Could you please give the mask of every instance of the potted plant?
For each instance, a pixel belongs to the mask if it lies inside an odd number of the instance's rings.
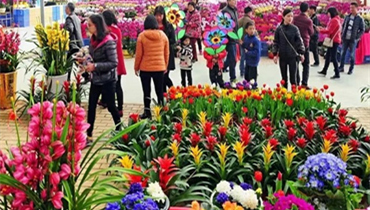
[[[20,61],[18,54],[20,42],[20,38],[18,33],[14,31],[4,31],[0,28],[0,109],[6,109],[11,108],[12,103],[11,102],[11,97],[15,98],[16,85],[17,81],[17,73],[16,71]]]
[[[6,0],[1,0],[0,3],[0,14],[4,14],[6,12],[6,8],[7,2]]]
[[[69,49],[69,33],[65,29],[61,29],[57,22],[52,25],[45,28],[41,25],[36,25],[35,30],[37,41],[32,42],[38,47],[34,52],[37,58],[33,60],[44,68],[47,80],[48,89],[53,93],[60,93],[62,86],[56,86],[56,81],[59,81],[61,85],[67,80],[68,74],[71,70],[73,65],[72,58],[67,58],[67,52]]]

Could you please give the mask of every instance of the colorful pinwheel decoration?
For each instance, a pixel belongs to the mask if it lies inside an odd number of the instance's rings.
[[[210,29],[205,31],[203,35],[203,38],[207,53],[211,55],[213,55],[223,51],[226,47],[227,42],[228,44],[227,34],[227,30],[223,28],[216,26],[211,28]]]
[[[173,25],[173,26],[175,30],[178,28],[182,28],[184,27],[184,23],[183,20],[185,17],[185,13],[182,11],[180,9],[178,5],[178,4],[175,3],[170,6],[172,7],[165,7],[165,11],[168,22]],[[182,30],[178,30],[177,29],[178,33],[176,37],[177,39],[181,39],[185,34],[185,29],[180,29]]]
[[[236,25],[235,21],[233,21],[229,13],[224,13],[220,11],[220,13],[219,11],[215,17],[216,24],[227,31],[227,35],[231,38],[237,40],[239,40],[243,38],[243,28],[241,28],[237,31],[237,35],[233,30]]]

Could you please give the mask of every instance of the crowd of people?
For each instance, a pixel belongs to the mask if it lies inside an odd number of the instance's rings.
[[[136,75],[140,77],[144,98],[144,113],[140,116],[142,119],[151,118],[150,104],[151,100],[151,80],[153,80],[158,104],[163,104],[163,94],[168,88],[173,86],[170,76],[170,72],[176,69],[175,60],[176,55],[180,61],[179,66],[181,70],[181,86],[193,85],[192,75],[193,63],[198,61],[197,44],[199,53],[205,57],[210,79],[213,86],[224,87],[223,72],[229,72],[231,86],[235,88],[236,80],[236,65],[240,59],[240,75],[249,82],[256,84],[261,51],[261,42],[255,27],[253,11],[252,7],[245,8],[243,17],[239,18],[236,6],[236,0],[228,0],[220,5],[220,11],[228,13],[236,24],[233,30],[236,34],[239,28],[243,28],[244,33],[241,40],[236,40],[229,37],[225,50],[214,55],[202,51],[201,40],[202,36],[200,8],[197,0],[193,0],[187,3],[185,23],[186,34],[178,44],[174,28],[166,19],[165,9],[161,6],[156,7],[153,15],[148,15],[144,22],[144,31],[140,33],[137,42],[134,70]],[[333,62],[335,74],[330,78],[335,79],[340,78],[340,72],[344,72],[344,59],[348,48],[351,54],[351,60],[348,74],[352,74],[354,67],[354,53],[358,42],[364,31],[364,21],[357,13],[358,3],[351,3],[351,11],[342,24],[336,8],[329,8],[327,12],[330,17],[330,21],[326,28],[321,27],[316,15],[316,7],[303,2],[299,5],[301,14],[294,16],[291,9],[285,9],[283,13],[283,20],[276,30],[273,44],[274,62],[279,64],[282,79],[286,82],[284,87],[288,88],[288,81],[293,85],[299,85],[310,90],[309,83],[310,67],[318,67],[320,63],[318,53],[318,33],[327,34],[328,38],[324,42],[327,48],[324,68],[317,73],[326,76],[330,62]],[[123,113],[123,94],[121,86],[121,76],[126,74],[121,42],[122,38],[121,32],[117,25],[117,20],[113,11],[107,10],[101,14],[91,15],[88,19],[88,30],[91,35],[89,50],[92,61],[81,67],[86,71],[85,76],[91,83],[88,110],[88,122],[91,126],[88,131],[88,142],[92,143],[92,138],[97,104],[103,104],[107,107],[116,125],[116,130],[120,129],[120,117]],[[77,52],[83,45],[79,19],[74,13],[75,9],[73,3],[68,3],[66,10],[67,15],[65,29],[69,31],[71,42],[69,57]],[[344,45],[339,66],[337,58],[337,51],[340,44]],[[310,66],[310,50],[313,54],[314,63]],[[299,66],[300,62],[302,66],[302,80],[300,75]],[[78,60],[78,64],[84,63],[84,60]],[[101,102],[98,101],[101,94],[102,96]],[[117,95],[118,107],[115,102]]]

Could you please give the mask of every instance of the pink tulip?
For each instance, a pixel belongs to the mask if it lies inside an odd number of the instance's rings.
[[[70,166],[69,166],[66,164],[62,164],[61,167],[61,171],[59,173],[60,178],[63,180],[67,180],[69,177],[71,173],[71,169]]]
[[[45,188],[43,191],[42,189],[41,195],[41,199],[43,199],[45,201],[47,198],[47,192]]]
[[[61,209],[63,206],[62,199],[64,195],[63,196],[63,192],[59,191],[55,193],[51,200],[53,204],[54,208],[59,209]]]
[[[55,172],[51,174],[50,177],[50,181],[53,186],[58,186],[60,183],[60,177],[58,173]]]
[[[53,149],[53,153],[52,157],[54,161],[55,160],[61,157],[65,152],[65,148],[62,142],[60,141],[56,141],[52,143],[51,146]]]

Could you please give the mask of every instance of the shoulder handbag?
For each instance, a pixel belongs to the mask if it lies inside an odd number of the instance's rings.
[[[324,39],[323,46],[330,48],[333,47],[333,40],[339,32],[341,28],[341,27],[340,25],[338,31],[334,34],[333,38],[327,37]]]
[[[291,43],[286,36],[284,31],[281,27],[280,29],[282,32],[286,40],[290,46],[293,50],[296,55],[296,60],[299,62],[301,59],[300,55],[299,55]]]

